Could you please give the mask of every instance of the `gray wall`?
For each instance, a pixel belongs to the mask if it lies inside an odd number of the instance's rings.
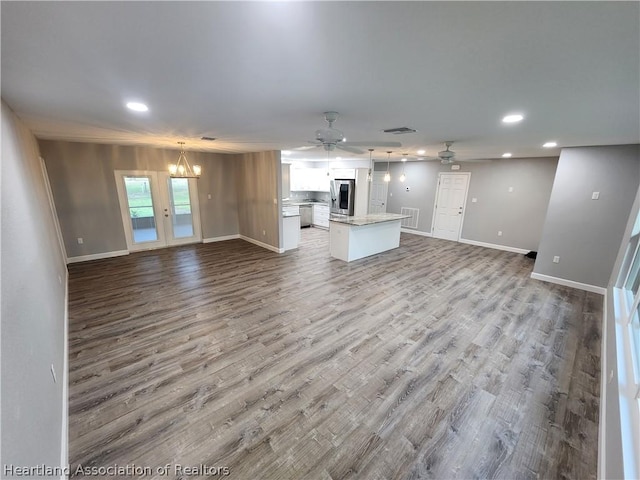
[[[68,257],[97,254],[127,249],[114,174],[114,170],[139,170],[164,171],[169,163],[176,163],[179,150],[75,142],[40,140],[40,148],[46,163]],[[238,234],[237,197],[235,175],[234,156],[188,151],[187,156],[191,164],[201,164],[203,173],[198,182],[198,189],[203,239]],[[85,242],[81,245],[77,243],[77,237],[82,237]],[[209,201],[208,193],[213,197]]]
[[[66,269],[46,193],[36,140],[3,101],[2,105],[1,264],[1,436],[0,465],[9,464],[21,466],[44,464],[51,466],[61,466],[61,457],[66,451],[66,442],[62,443],[63,428],[64,384],[64,342]],[[57,373],[57,384],[52,380],[51,364]]]
[[[280,229],[280,200],[279,185],[281,181],[280,151],[269,151],[267,152],[249,153],[235,156],[236,160],[239,233],[244,236],[274,247],[279,249]]]
[[[483,162],[460,162],[460,172],[471,172],[471,177],[461,238],[467,240],[537,251],[541,235],[558,159],[554,157],[499,159]],[[430,233],[439,172],[451,172],[450,166],[445,166],[436,161],[424,162],[407,162],[405,166],[406,181],[402,183],[399,178],[403,168],[402,163],[392,163],[390,169],[392,178],[389,188],[387,212],[400,213],[400,207],[420,208],[418,230]],[[377,164],[375,170],[386,169],[386,165]],[[513,193],[507,190],[513,186]],[[502,237],[496,234],[502,230]],[[471,202],[473,198],[477,199],[476,203]]]
[[[640,181],[640,145],[590,147],[566,148],[562,150],[552,191],[534,272],[540,274],[600,287],[607,287]],[[591,196],[594,191],[600,192],[600,200],[592,200]],[[554,264],[552,260],[554,256],[560,256],[560,263]]]

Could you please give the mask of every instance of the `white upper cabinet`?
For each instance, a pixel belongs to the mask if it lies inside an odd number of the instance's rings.
[[[329,176],[326,175],[326,169],[322,168],[297,168],[292,165],[291,172],[291,191],[314,191],[329,192]]]

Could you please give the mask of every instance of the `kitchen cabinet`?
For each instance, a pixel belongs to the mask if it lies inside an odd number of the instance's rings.
[[[290,172],[291,176],[291,191],[310,191],[329,192],[329,178],[326,174],[326,169],[322,168],[297,168],[293,167]]]
[[[325,205],[317,204],[313,204],[313,225],[317,227],[325,228],[329,229],[329,219],[330,211],[329,206]]]

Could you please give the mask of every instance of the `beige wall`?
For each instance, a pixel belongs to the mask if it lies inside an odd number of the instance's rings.
[[[175,163],[180,151],[139,146],[126,146],[60,141],[40,140],[40,148],[46,163],[68,257],[73,257],[106,253],[127,249],[114,176],[114,170],[139,170],[164,171],[169,163]],[[203,239],[239,234],[237,203],[235,156],[200,152],[187,152],[187,157],[191,164],[201,164],[203,171],[198,187]],[[83,245],[77,244],[77,237],[83,237]]]
[[[240,234],[275,248],[279,248],[280,237],[279,224],[279,195],[280,151],[268,151],[270,152],[249,153],[236,156],[239,230]]]
[[[65,321],[65,302],[66,272],[65,261],[57,236],[53,215],[49,205],[36,139],[3,101],[2,106],[1,241],[1,398],[1,464],[20,466],[45,464],[52,467],[66,465],[66,428]],[[51,371],[52,366],[58,376],[55,383]]]

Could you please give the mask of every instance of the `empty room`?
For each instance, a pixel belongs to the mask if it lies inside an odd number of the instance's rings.
[[[212,2],[1,2],[2,169],[1,174],[0,468],[2,478],[465,479],[640,479],[640,2]]]

